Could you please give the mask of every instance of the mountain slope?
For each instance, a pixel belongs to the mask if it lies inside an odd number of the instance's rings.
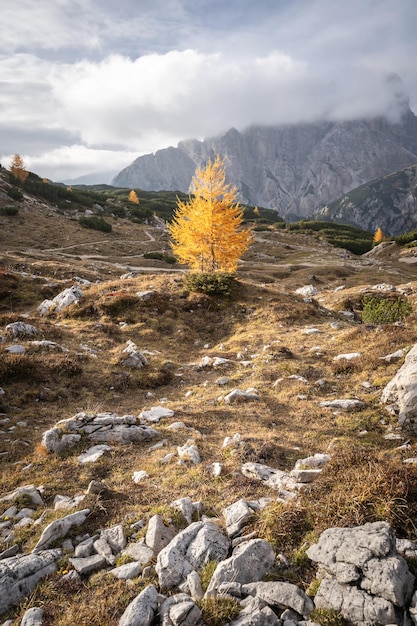
[[[399,123],[392,123],[383,118],[342,122],[324,122],[281,127],[252,127],[242,132],[232,128],[222,135],[201,141],[191,140],[180,142],[177,148],[173,147],[140,157],[116,176],[112,184],[123,186],[132,186],[144,189],[176,189],[186,192],[196,167],[216,153],[225,156],[229,180],[238,186],[241,201],[254,205],[258,204],[278,211],[281,216],[289,218],[310,216],[320,208],[367,181],[386,175],[417,163],[417,118],[408,107]]]
[[[374,230],[378,225],[388,235],[395,235],[415,228],[417,221],[417,166],[414,165],[364,184],[344,195],[324,208],[320,213],[327,218],[355,225],[360,224],[369,230]]]

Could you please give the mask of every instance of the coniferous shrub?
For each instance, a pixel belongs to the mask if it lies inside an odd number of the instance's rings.
[[[13,199],[16,200],[20,200],[23,198],[23,194],[19,189],[15,187],[12,187],[7,190],[7,195]]]
[[[184,280],[186,286],[189,290],[207,294],[208,295],[231,296],[234,288],[236,285],[236,280],[233,274],[221,272],[213,273],[208,273],[194,272],[185,275]]]
[[[18,208],[13,206],[6,206],[0,208],[0,215],[7,216],[14,216],[18,214]]]
[[[89,217],[82,217],[79,219],[79,223],[83,228],[87,228],[97,230],[104,232],[111,232],[113,227],[100,216],[91,216]]]
[[[147,259],[151,259],[160,260],[170,264],[174,264],[178,261],[177,260],[174,256],[165,254],[166,253],[158,252],[144,252],[143,257]]]
[[[363,300],[362,321],[365,323],[375,324],[392,323],[402,320],[413,311],[411,305],[407,300],[399,297],[395,298],[386,298],[367,296]]]

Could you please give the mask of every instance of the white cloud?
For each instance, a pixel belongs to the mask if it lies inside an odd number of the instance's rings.
[[[233,126],[241,129],[253,123],[266,124],[373,116],[384,113],[394,117],[399,103],[392,85],[384,80],[388,72],[398,72],[412,93],[411,105],[417,107],[416,27],[417,3],[413,0],[350,0],[344,3],[331,0],[229,0],[226,4],[203,0],[99,0],[2,0],[0,55],[0,127],[2,134],[2,151],[24,153],[43,168],[51,158],[51,167],[67,168],[67,178],[84,167],[105,170],[114,151],[114,162],[124,155],[151,152],[190,137],[201,138],[222,132]]]
[[[118,172],[129,164],[138,156],[136,152],[90,149],[83,145],[74,144],[46,151],[41,154],[21,154],[26,167],[40,176],[49,178],[56,181],[79,177],[89,173],[100,173],[107,172],[109,181]],[[13,154],[0,156],[0,161],[4,166],[9,167]]]

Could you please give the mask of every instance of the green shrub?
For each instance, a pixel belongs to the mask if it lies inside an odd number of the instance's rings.
[[[89,217],[82,217],[79,219],[79,223],[83,228],[87,228],[101,231],[106,232],[111,232],[113,227],[100,216],[91,216]]]
[[[174,256],[165,254],[166,253],[158,252],[147,252],[143,254],[143,257],[147,259],[154,259],[163,261],[170,264],[174,264],[178,261],[177,260]]]
[[[7,192],[8,196],[15,200],[20,200],[23,198],[23,194],[19,189],[15,187],[12,187],[7,190]]]
[[[13,206],[6,206],[0,208],[0,215],[7,216],[14,216],[18,214],[18,208]]]
[[[207,273],[193,272],[185,275],[184,280],[186,286],[189,290],[204,293],[208,295],[230,296],[236,284],[236,278],[231,274],[222,272],[212,273]]]
[[[411,305],[407,300],[399,297],[393,298],[385,298],[370,296],[366,296],[363,300],[362,321],[365,323],[375,324],[392,323],[402,320],[413,311]]]
[[[258,225],[253,228],[253,231],[258,232],[269,231],[269,227],[267,226],[262,225]]]

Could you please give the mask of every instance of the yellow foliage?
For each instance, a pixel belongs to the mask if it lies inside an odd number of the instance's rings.
[[[187,203],[177,199],[177,206],[172,223],[168,227],[172,239],[171,246],[175,255],[181,263],[189,265],[192,270],[208,273],[217,272],[235,272],[239,259],[249,246],[252,240],[251,230],[241,230],[241,225],[243,213],[237,201],[237,188],[226,183],[226,178],[224,161],[217,155],[213,161],[209,160],[205,168],[198,168],[192,182],[192,194]]]
[[[10,169],[11,174],[22,183],[24,183],[29,173],[25,168],[24,162],[22,158],[19,154],[15,154],[11,162]]]
[[[128,196],[128,200],[133,203],[138,204],[139,204],[139,198],[135,190],[131,190]]]
[[[373,242],[377,244],[382,242],[382,241],[386,239],[386,237],[381,228],[379,226],[375,232],[373,239]]]

